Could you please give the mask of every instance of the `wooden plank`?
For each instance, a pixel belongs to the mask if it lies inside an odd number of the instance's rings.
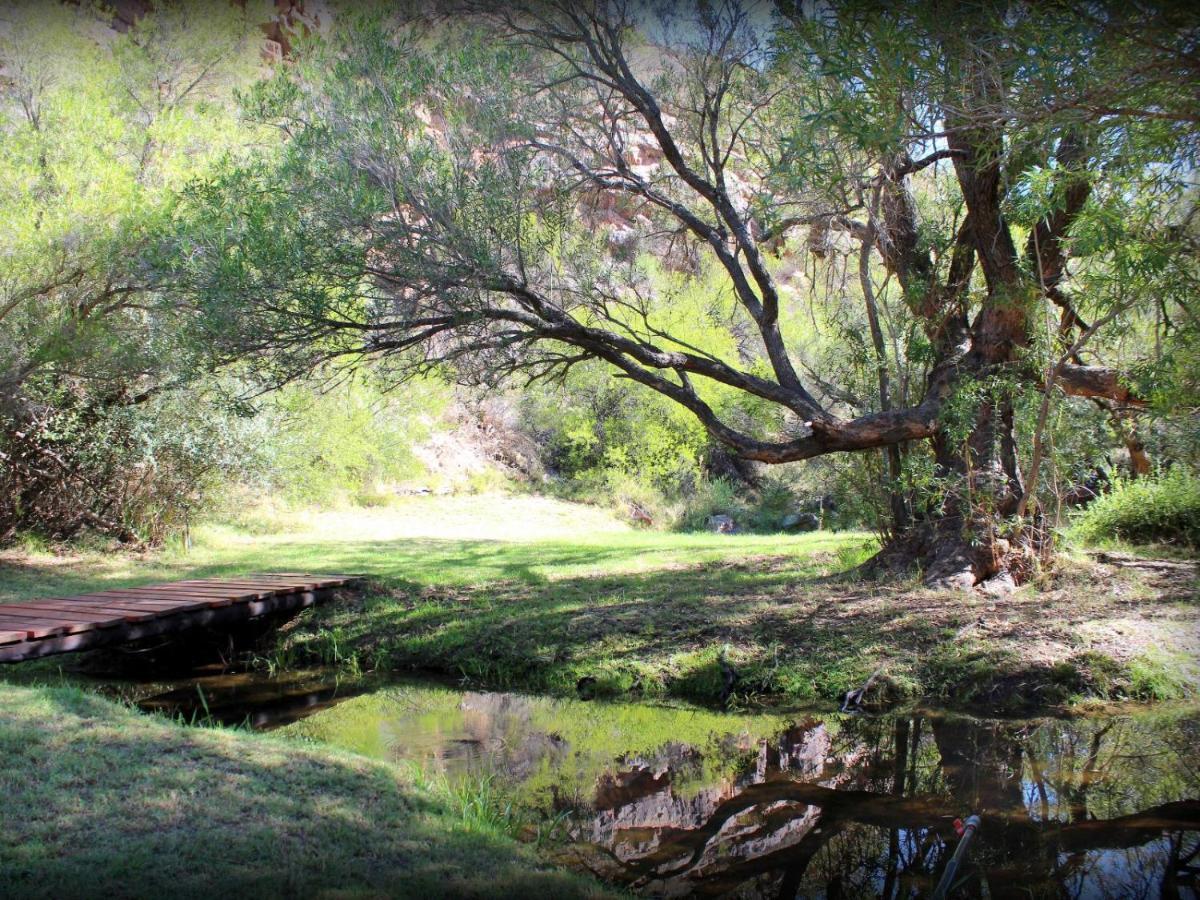
[[[228,582],[220,585],[206,582],[198,582],[194,583],[182,582],[176,586],[181,589],[194,590],[225,590],[232,591],[289,592],[299,590],[310,589],[317,584],[312,581],[301,581],[297,580],[281,581],[254,580],[247,579]]]
[[[76,618],[68,614],[51,610],[43,611],[32,611],[18,608],[0,613],[0,618],[11,621],[43,623],[68,623],[77,622]]]
[[[85,610],[117,611],[132,614],[142,614],[152,617],[168,615],[195,608],[207,606],[206,604],[152,603],[142,603],[109,598],[98,601],[68,600],[63,602],[63,606],[70,608],[77,608]]]
[[[160,588],[128,589],[128,593],[147,596],[178,597],[223,597],[237,600],[258,599],[278,593],[281,589],[263,586],[230,586],[226,587],[208,586],[184,586]]]
[[[260,585],[278,587],[305,587],[303,588],[340,586],[347,583],[348,579],[342,576],[266,575],[248,575],[217,582],[209,580],[198,580],[178,582],[180,584],[198,585],[203,584],[241,584]]]
[[[255,574],[233,579],[204,579],[116,589],[69,597],[55,597],[0,606],[0,662],[11,662],[135,641],[198,628],[222,627],[270,615],[298,611],[330,596],[333,588],[348,585],[360,577],[293,574]]]
[[[182,606],[187,604],[213,607],[226,606],[233,604],[238,598],[209,596],[200,597],[193,595],[185,597],[167,597],[160,594],[138,594],[127,592],[114,591],[99,594],[81,595],[81,599],[92,601],[103,601],[107,599],[142,602],[167,602]]]
[[[111,624],[119,624],[122,620],[118,617],[108,617],[101,621],[89,620],[83,620],[77,616],[52,610],[28,610],[18,609],[5,614],[2,618],[7,622],[30,623],[38,625],[55,625],[67,628],[69,633],[81,630],[86,630]]]
[[[60,619],[67,621],[90,622],[96,623],[125,621],[125,615],[136,615],[131,613],[90,611],[86,610],[73,611],[61,610],[53,606],[38,605],[16,607],[8,613],[13,616],[28,615],[41,618]]]
[[[227,597],[233,599],[253,599],[276,592],[276,589],[261,587],[248,587],[189,586],[170,585],[166,586],[147,586],[116,589],[94,593],[101,596],[116,593],[133,596],[158,596],[167,598],[192,596],[201,597]]]
[[[48,601],[36,601],[38,602],[15,607],[36,613],[43,610],[56,614],[65,613],[83,620],[118,619],[122,621],[136,621],[161,615],[163,611],[140,609],[126,609],[111,607],[105,604],[90,604]]]
[[[317,574],[295,573],[260,573],[268,577],[311,579],[318,579],[328,586],[344,586],[361,580],[366,576],[340,573]]]
[[[115,628],[100,629],[74,634],[60,634],[42,639],[0,646],[0,662],[14,662],[68,652],[72,652],[123,643],[201,627],[210,628],[234,624],[265,615],[302,609],[315,604],[318,598],[326,596],[319,591],[280,595],[276,597],[213,609],[200,609],[146,622],[125,624]]]
[[[61,623],[29,618],[21,618],[0,616],[0,628],[7,630],[16,630],[23,631],[29,639],[34,639],[66,634],[68,631],[67,626]]]
[[[127,607],[138,610],[163,610],[184,609],[199,605],[209,605],[209,600],[194,601],[162,600],[143,598],[102,597],[97,598],[84,595],[78,597],[54,598],[55,602],[84,606],[93,605],[100,605],[114,607]]]
[[[296,583],[308,583],[318,580],[318,576],[272,576],[253,574],[247,574],[226,579],[186,579],[170,583],[177,585],[197,585],[221,586],[233,584],[263,584],[278,585]]]

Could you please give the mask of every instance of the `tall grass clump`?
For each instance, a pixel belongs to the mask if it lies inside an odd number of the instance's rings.
[[[1176,544],[1195,548],[1200,547],[1200,477],[1179,467],[1158,475],[1131,480],[1117,480],[1110,491],[1102,495],[1081,513],[1075,523],[1076,534],[1086,542],[1098,543],[1110,540],[1119,540],[1137,544],[1154,543]]]

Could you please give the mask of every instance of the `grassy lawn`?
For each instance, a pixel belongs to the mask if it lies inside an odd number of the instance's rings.
[[[538,497],[414,497],[394,507],[279,516],[248,515],[237,526],[205,529],[192,549],[138,557],[98,553],[64,555],[28,551],[0,556],[0,602],[181,577],[263,571],[357,572],[371,576],[369,590],[307,613],[283,635],[269,657],[280,666],[317,661],[358,669],[423,670],[469,678],[486,685],[589,695],[676,696],[713,704],[729,693],[740,703],[829,703],[879,669],[878,689],[894,698],[930,696],[951,704],[1054,704],[1080,697],[1162,699],[1196,694],[1200,623],[1195,566],[1188,562],[1098,561],[1080,556],[1041,584],[997,601],[981,594],[936,594],[911,582],[861,583],[837,577],[871,552],[867,534],[822,532],[798,536],[684,535],[633,530],[600,511]]]
[[[316,749],[297,742],[225,729],[190,728],[136,712],[75,689],[19,687],[0,683],[0,894],[28,897],[256,897],[603,896],[596,884],[538,863],[532,851],[490,824],[473,820],[393,766],[327,748]]]
[[[60,554],[39,550],[0,552],[0,603],[171,579],[267,571],[365,573],[394,587],[463,586],[514,582],[533,585],[566,578],[644,573],[684,566],[728,562],[764,555],[795,560],[809,572],[846,568],[861,558],[867,534],[824,532],[792,536],[675,534],[633,529],[595,508],[537,497],[465,496],[461,497],[415,497],[385,508],[248,515],[235,525],[203,527],[189,552],[176,547],[145,555],[73,550]]]

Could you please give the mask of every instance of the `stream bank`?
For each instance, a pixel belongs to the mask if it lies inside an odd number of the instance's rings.
[[[839,890],[843,896],[928,894],[957,843],[953,820],[975,813],[984,819],[958,896],[1125,896],[1196,888],[1194,860],[1200,849],[1200,785],[1194,748],[1200,745],[1200,707],[1171,705],[1115,708],[1068,718],[980,718],[925,707],[878,715],[845,715],[801,709],[760,712],[718,712],[675,703],[585,701],[470,689],[441,682],[348,677],[335,668],[268,675],[209,671],[159,682],[93,681],[85,689],[0,686],[0,781],[11,800],[1,813],[0,868],[16,876],[17,896],[84,896],[84,887],[142,879],[153,887],[176,877],[183,896],[201,882],[176,867],[201,866],[226,888],[264,895],[342,890],[413,897],[429,891],[466,896],[597,896],[612,888],[650,896],[808,897]],[[150,860],[168,859],[161,872],[149,872]]]
[[[1111,554],[1076,559],[1039,583],[999,599],[977,592],[932,592],[913,582],[863,582],[830,568],[833,557],[822,550],[800,555],[664,564],[646,572],[546,576],[584,551],[572,551],[561,560],[543,548],[539,569],[514,567],[505,579],[458,581],[453,565],[470,569],[482,560],[463,556],[435,579],[375,578],[362,592],[305,614],[282,634],[267,655],[274,666],[337,665],[348,670],[468,679],[479,686],[583,698],[676,699],[713,707],[838,706],[847,693],[871,682],[864,702],[877,709],[923,702],[980,713],[1034,714],[1091,702],[1185,700],[1200,696],[1200,571],[1194,561],[1145,559]]]

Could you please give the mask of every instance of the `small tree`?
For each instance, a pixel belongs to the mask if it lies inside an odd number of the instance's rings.
[[[155,304],[160,274],[150,260],[169,223],[173,193],[215,159],[248,139],[233,115],[232,86],[249,80],[257,67],[258,23],[222,0],[156,9],[120,34],[106,31],[105,12],[92,6],[20,1],[0,7],[0,196],[0,465],[0,544],[27,529],[62,538],[90,528],[126,538],[162,536],[160,526],[192,501],[222,441],[212,434],[207,448],[190,443],[202,403],[194,396],[181,405],[162,395],[188,374],[169,342],[171,327]]]
[[[734,3],[701,5],[681,17],[657,17],[632,4],[550,2],[421,26],[366,16],[348,20],[252,97],[252,110],[287,136],[279,159],[197,187],[182,239],[184,292],[199,311],[195,323],[220,354],[256,356],[276,381],[334,359],[383,356],[407,373],[453,364],[462,378],[547,377],[590,358],[684,406],[720,442],[747,459],[776,464],[840,452],[883,451],[893,481],[923,443],[935,462],[939,490],[911,509],[896,490],[891,558],[921,562],[934,583],[969,585],[1005,572],[1020,580],[1046,545],[1036,503],[1037,448],[1023,460],[1017,431],[1022,399],[1063,395],[1100,399],[1125,413],[1143,402],[1129,380],[1084,355],[1086,347],[1115,350],[1106,333],[1138,334],[1153,299],[1195,314],[1180,277],[1192,278],[1186,225],[1174,220],[1196,144],[1195,20],[1116,14],[1101,5],[1082,12],[915,4],[890,13],[848,5],[810,17],[783,7],[769,15]],[[877,375],[869,409],[857,409],[794,352],[803,307],[839,298],[780,280],[773,257],[793,229],[807,229],[807,247],[823,252],[836,238],[853,242]],[[703,307],[682,308],[647,289],[646,255],[683,268],[711,259],[724,282]],[[879,268],[898,285],[912,335],[889,347],[879,323]],[[716,413],[712,399],[718,390],[742,392],[771,412],[736,426]],[[736,345],[719,349],[685,338],[688,315],[724,322]],[[899,397],[890,380],[900,357],[923,373],[923,386]]]

